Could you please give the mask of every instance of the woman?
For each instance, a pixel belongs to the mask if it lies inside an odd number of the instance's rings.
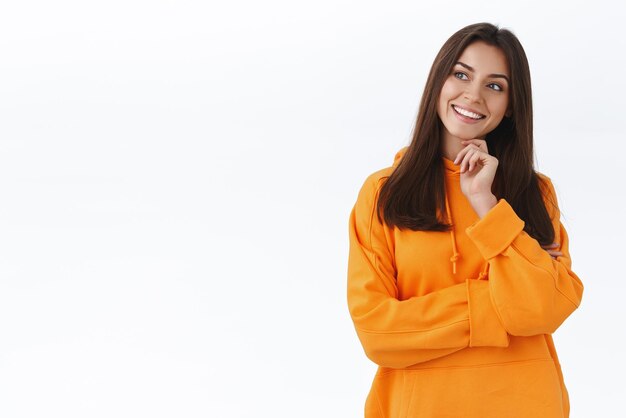
[[[368,357],[379,366],[365,405],[365,417],[437,417],[558,418],[569,416],[569,400],[551,335],[580,304],[584,286],[571,268],[567,234],[561,223],[555,191],[549,179],[533,169],[532,103],[529,67],[523,48],[512,32],[483,22],[460,29],[443,45],[430,70],[410,145],[397,153],[393,166],[370,175],[364,183],[350,217],[350,249],[348,275],[348,306],[359,338]]]

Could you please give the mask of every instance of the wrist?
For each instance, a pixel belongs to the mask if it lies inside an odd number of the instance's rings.
[[[472,196],[469,200],[474,210],[481,219],[488,213],[490,209],[494,207],[498,202],[497,198],[491,193],[488,194]]]

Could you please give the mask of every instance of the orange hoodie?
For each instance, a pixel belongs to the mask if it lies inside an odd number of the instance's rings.
[[[400,417],[561,418],[569,416],[569,398],[551,335],[581,303],[583,285],[571,268],[567,234],[561,223],[559,209],[547,204],[562,255],[555,259],[523,230],[524,224],[506,200],[502,198],[481,220],[461,191],[459,166],[444,157],[447,216],[453,227],[451,232],[414,231],[391,228],[377,220],[375,205],[381,185],[393,170],[405,152],[405,147],[396,156],[394,165],[369,176],[360,191],[349,221],[350,245],[348,272],[348,307],[358,335],[367,356],[379,366],[365,405],[365,418],[391,418]],[[556,204],[556,194],[548,178],[541,175],[550,184],[547,192]]]

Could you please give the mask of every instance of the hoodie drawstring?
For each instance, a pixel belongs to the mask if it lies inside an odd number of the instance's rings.
[[[452,219],[451,213],[448,200],[447,193],[445,193],[445,198],[446,208],[448,220],[451,225],[450,233],[452,245],[453,254],[450,260],[452,264],[452,268],[453,274],[456,274],[456,261],[460,258],[461,254],[457,251],[456,241],[454,231],[454,225]]]
[[[456,274],[456,264],[457,260],[462,256],[458,251],[454,231],[454,225],[451,214],[448,198],[446,192],[445,197],[446,208],[448,220],[451,225],[450,234],[453,254],[450,260],[452,264],[452,268],[453,274]],[[477,280],[482,280],[488,277],[488,273],[489,267],[489,263],[487,262],[482,270],[479,274]]]
[[[481,280],[486,278],[488,275],[489,263],[485,263],[485,268],[484,266],[482,273],[481,271],[478,277],[477,280]]]

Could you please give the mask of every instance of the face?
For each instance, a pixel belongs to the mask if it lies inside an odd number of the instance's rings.
[[[490,132],[498,126],[507,111],[509,100],[510,77],[507,60],[503,52],[499,48],[477,41],[467,46],[453,67],[444,84],[441,91],[437,109],[439,117],[444,127],[444,141],[449,143],[478,138],[483,139]]]

